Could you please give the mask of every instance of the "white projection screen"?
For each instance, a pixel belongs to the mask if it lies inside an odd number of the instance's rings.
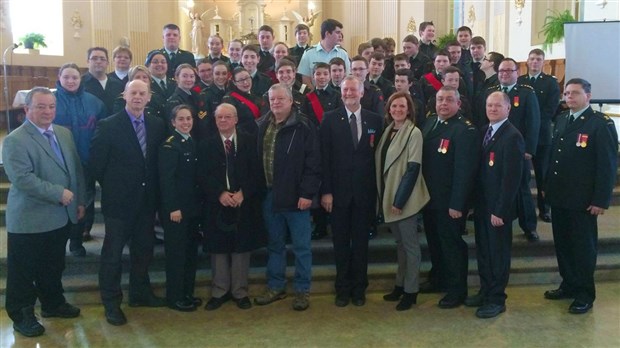
[[[582,22],[568,23],[564,24],[566,62],[565,81],[577,77],[584,78],[592,84],[592,104],[601,103],[620,104],[620,21],[610,21],[608,22]]]

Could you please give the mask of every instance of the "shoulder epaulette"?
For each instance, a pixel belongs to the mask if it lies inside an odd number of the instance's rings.
[[[518,84],[518,86],[524,88],[534,91],[534,88],[532,86],[524,84]]]
[[[499,90],[500,85],[498,84],[496,85],[494,85],[487,88],[487,91],[495,90]]]

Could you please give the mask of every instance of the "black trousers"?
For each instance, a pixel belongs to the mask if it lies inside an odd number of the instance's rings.
[[[123,295],[121,289],[122,263],[122,255],[125,244],[129,243],[130,257],[129,300],[141,299],[151,294],[150,281],[148,273],[148,269],[153,257],[153,244],[154,212],[144,212],[130,219],[124,219],[104,217],[105,237],[101,252],[101,264],[99,274],[99,284],[102,302],[106,306],[110,305],[119,306],[122,301]]]
[[[517,196],[517,209],[519,225],[524,232],[531,231],[536,231],[537,225],[537,218],[534,204],[530,189],[531,173],[531,161],[525,159],[519,189]]]
[[[49,232],[26,234],[8,232],[7,243],[7,265],[6,298],[5,308],[10,318],[15,322],[20,322],[22,318],[21,309],[27,307],[35,305],[37,297],[40,301],[42,311],[54,311],[59,306],[65,303],[64,292],[61,280],[65,265],[65,247],[72,224],[68,222],[66,226]]]
[[[539,214],[549,213],[550,208],[546,203],[542,193],[544,191],[543,187],[546,180],[546,175],[548,170],[551,150],[551,145],[538,145],[536,154],[532,159],[535,175],[537,191],[537,205],[539,210]]]
[[[573,210],[552,206],[553,219],[552,225],[555,249],[560,273],[562,280],[560,287],[582,302],[591,303],[595,300],[594,272],[596,267],[598,234],[597,223],[597,216],[591,214],[585,210]]]
[[[197,239],[199,223],[199,218],[183,218],[180,223],[176,223],[169,220],[169,216],[163,216],[166,214],[160,214],[164,229],[164,242],[166,258],[166,297],[168,302],[172,304],[182,299],[186,296],[193,296],[194,292],[197,264],[198,246],[203,242]]]
[[[368,278],[367,274],[368,262],[368,257],[369,229],[371,225],[372,216],[373,212],[371,207],[357,205],[353,202],[346,207],[338,206],[333,207],[331,215],[332,234],[337,275],[336,276],[335,289],[338,296],[350,296],[357,298],[363,296],[368,285]]]
[[[463,296],[467,296],[468,249],[467,245],[462,236],[462,227],[466,218],[466,213],[460,219],[454,219],[450,217],[447,210],[424,209],[423,214],[424,224],[431,260],[433,272],[431,282],[436,281],[435,285],[452,295]]]
[[[505,291],[509,278],[511,259],[512,233],[512,220],[504,221],[504,225],[500,227],[493,227],[491,224],[491,215],[484,209],[476,209],[474,221],[475,225],[475,237],[477,256],[478,269],[481,286],[480,293],[483,297],[485,303],[504,304],[507,297]]]

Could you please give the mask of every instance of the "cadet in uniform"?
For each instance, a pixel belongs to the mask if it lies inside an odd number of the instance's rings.
[[[351,74],[364,82],[364,92],[361,101],[362,108],[375,113],[382,115],[385,113],[384,106],[384,98],[380,89],[376,86],[369,83],[366,79],[368,72],[368,62],[362,56],[355,56],[351,62]]]
[[[531,86],[535,91],[539,104],[541,121],[538,145],[534,156],[532,160],[534,168],[537,188],[537,201],[539,212],[539,217],[545,222],[551,222],[551,218],[549,207],[545,202],[543,191],[543,187],[546,177],[550,155],[551,143],[551,128],[552,119],[555,114],[559,104],[560,94],[559,84],[555,77],[545,74],[542,70],[545,55],[543,50],[535,49],[529,53],[527,62],[528,70],[528,74],[523,75],[518,78],[517,83]]]
[[[198,247],[199,241],[197,240],[201,205],[196,180],[196,172],[197,160],[195,142],[189,135],[193,125],[192,107],[182,104],[173,108],[171,122],[174,129],[171,136],[160,146],[158,163],[161,195],[161,209],[159,215],[164,228],[164,242],[166,257],[166,299],[170,308],[181,311],[193,311],[202,304],[202,300],[193,296],[194,292]]]

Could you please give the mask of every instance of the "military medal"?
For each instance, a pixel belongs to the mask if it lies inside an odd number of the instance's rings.
[[[519,107],[519,97],[517,94],[515,97],[514,95],[513,102],[514,107]]]
[[[491,168],[494,164],[495,153],[494,152],[490,152],[489,157],[489,165]]]
[[[447,153],[450,141],[451,140],[445,139],[441,139],[440,142],[439,146],[437,150],[440,153],[445,154]]]
[[[374,147],[375,134],[373,133],[371,134],[370,135],[370,144],[371,148]]]
[[[587,147],[588,135],[579,133],[577,139],[576,146],[579,147],[583,148]]]

